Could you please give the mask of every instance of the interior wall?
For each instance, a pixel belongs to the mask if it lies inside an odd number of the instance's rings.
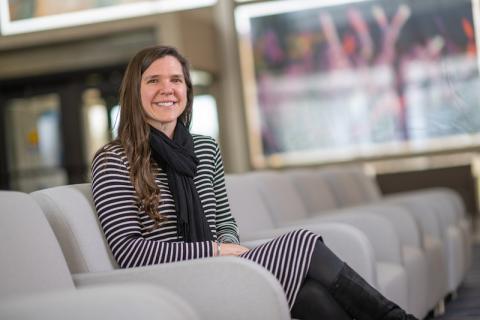
[[[155,36],[154,29],[150,28],[145,28],[128,31],[118,32],[99,36],[38,46],[0,51],[0,77],[4,79],[27,77],[85,69],[89,69],[125,63],[138,49],[138,48],[155,44]]]
[[[158,44],[166,44],[175,46],[188,57],[193,67],[199,69],[215,73],[219,73],[216,36],[213,19],[212,8],[199,9],[158,15],[70,28],[46,31],[41,32],[0,37],[0,79],[7,79],[59,72],[128,62],[135,52],[147,46]]]
[[[233,12],[234,0],[222,0],[214,7],[108,22],[76,27],[11,36],[0,37],[0,80],[28,77],[40,74],[50,74],[58,72],[111,65],[125,64],[135,52],[146,46],[156,44],[167,44],[177,46],[189,59],[193,68],[210,72],[213,76],[212,92],[216,97],[219,110],[220,132],[220,140],[226,172],[243,172],[251,170],[248,148],[241,77]],[[397,179],[384,179],[381,186],[396,185]],[[408,188],[416,188],[414,183]]]
[[[477,197],[478,192],[475,178],[472,174],[472,165],[462,165],[443,168],[435,168],[423,170],[416,170],[393,173],[384,173],[376,176],[377,182],[383,194],[390,194],[414,190],[425,189],[435,187],[445,187],[455,190],[461,197],[465,205],[466,211],[474,217],[473,221],[477,220],[479,211]]]
[[[76,27],[0,37],[0,80],[8,81],[42,75],[48,75],[106,66],[126,64],[136,51],[144,47],[156,44],[166,44],[176,46],[189,60],[194,69],[206,71],[212,75],[213,82],[210,89],[217,101],[220,131],[220,141],[226,172],[241,172],[250,170],[246,140],[245,125],[240,74],[236,49],[236,39],[233,16],[233,0],[219,2],[218,6],[130,19],[100,23]]]

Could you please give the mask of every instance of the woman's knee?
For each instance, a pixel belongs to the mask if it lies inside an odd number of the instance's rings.
[[[294,318],[303,320],[324,319],[347,320],[352,318],[341,308],[330,294],[327,289],[313,279],[307,278],[299,291],[291,312]]]
[[[315,245],[314,249],[312,253],[310,264],[307,275],[320,283],[324,286],[329,288],[332,283],[334,283],[339,273],[343,267],[344,262],[335,255],[322,241],[318,240]]]

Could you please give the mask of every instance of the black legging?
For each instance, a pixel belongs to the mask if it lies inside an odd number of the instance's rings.
[[[419,320],[414,316],[408,313],[396,304],[385,297],[333,253],[319,240],[315,245],[310,266],[304,283],[292,308],[292,316],[303,320],[318,319],[349,319],[354,318],[360,320]]]
[[[291,311],[293,317],[298,319],[305,320],[332,319],[339,320],[352,319],[338,304],[330,294],[327,289],[335,282],[344,264],[320,239],[315,245],[306,279],[301,287]]]

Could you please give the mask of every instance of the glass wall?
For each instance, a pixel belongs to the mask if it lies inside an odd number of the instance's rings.
[[[207,94],[200,95],[196,95],[194,98],[193,107],[193,112],[191,128],[190,132],[197,134],[206,135],[212,137],[218,141],[219,137],[219,130],[218,117],[217,106],[215,98],[211,95]]]
[[[8,101],[4,118],[6,131],[8,169],[10,177],[10,184],[12,189],[28,192],[51,186],[66,184],[67,180],[66,172],[62,167],[63,150],[62,145],[60,122],[60,102],[58,94],[49,94],[22,99],[13,99]]]

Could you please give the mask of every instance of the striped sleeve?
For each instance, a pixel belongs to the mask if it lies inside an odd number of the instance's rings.
[[[234,243],[239,244],[238,227],[234,218],[231,214],[225,182],[223,162],[220,150],[217,144],[215,142],[215,168],[213,182],[215,196],[216,210],[216,228],[218,241],[224,243]]]
[[[146,231],[140,216],[141,212],[138,205],[138,198],[129,177],[129,168],[125,157],[120,146],[109,145],[96,155],[92,164],[92,190],[94,202],[99,220],[108,244],[117,262],[121,268],[137,267],[213,256],[213,246],[211,241],[188,243],[180,241],[170,241],[152,240],[146,239],[141,233]]]

